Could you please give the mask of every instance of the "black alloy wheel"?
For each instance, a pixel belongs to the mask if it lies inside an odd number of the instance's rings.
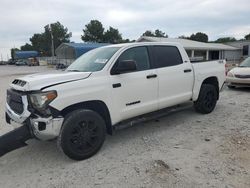
[[[61,132],[58,138],[58,145],[66,155],[72,159],[77,160],[81,160],[86,159],[92,156],[97,153],[103,144],[104,140],[105,140],[106,128],[105,122],[101,116],[96,112],[91,110],[79,109],[81,110],[76,110],[67,115],[65,118]]]
[[[194,107],[196,111],[200,113],[205,114],[211,113],[214,109],[216,105],[218,98],[218,93],[214,85],[208,84],[203,84],[201,87],[198,99],[194,103]]]

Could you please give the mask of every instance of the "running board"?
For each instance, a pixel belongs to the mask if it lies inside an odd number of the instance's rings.
[[[29,129],[27,125],[24,125],[5,134],[1,136],[0,137],[0,157],[4,155],[9,152],[19,148],[23,147],[27,145],[25,142],[26,141],[31,138],[32,138],[32,136]]]
[[[143,123],[150,121],[159,119],[175,112],[176,112],[190,108],[192,103],[188,102],[190,103],[186,103],[167,108],[153,112],[143,115],[132,118],[128,120],[123,121],[113,126],[113,129],[114,131],[119,130],[130,127]]]

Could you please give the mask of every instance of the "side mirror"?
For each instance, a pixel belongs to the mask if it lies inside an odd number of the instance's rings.
[[[136,62],[132,60],[125,60],[123,61],[119,61],[118,60],[117,65],[114,66],[111,71],[111,75],[114,75],[123,73],[132,72],[137,70]]]

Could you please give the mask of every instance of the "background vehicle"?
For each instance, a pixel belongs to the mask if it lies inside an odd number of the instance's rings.
[[[27,65],[30,66],[39,66],[39,60],[38,62],[37,58],[28,58],[28,60]]]
[[[13,146],[10,137],[5,136],[5,142],[0,147],[0,151],[8,151],[12,148],[18,148],[29,138],[34,137],[44,141],[57,138],[58,144],[66,155],[75,160],[81,160],[93,156],[101,147],[105,139],[106,132],[110,135],[116,127],[130,125],[142,117],[149,117],[159,113],[166,108],[189,101],[193,101],[195,110],[200,113],[206,114],[213,111],[219,98],[219,92],[225,80],[225,60],[203,62],[192,64],[189,59],[184,49],[180,44],[172,43],[130,43],[106,46],[89,51],[79,58],[64,71],[56,73],[33,75],[23,77],[12,82],[11,87],[7,92],[6,115],[6,120],[9,124],[14,121],[22,125],[14,134],[13,138],[17,144],[17,137],[20,143]]]
[[[0,65],[6,65],[8,63],[5,61],[0,61]]]
[[[15,65],[16,61],[17,60],[11,59],[9,59],[8,62],[9,65]]]
[[[24,59],[19,59],[21,60],[17,60],[15,63],[15,65],[19,66],[23,66],[28,64],[28,60]]]
[[[228,82],[228,86],[229,88],[242,87],[250,87],[250,57],[249,57],[243,61],[238,67],[234,68],[228,72],[226,79],[227,84]]]
[[[68,66],[63,63],[60,63],[56,64],[56,69],[66,69]]]

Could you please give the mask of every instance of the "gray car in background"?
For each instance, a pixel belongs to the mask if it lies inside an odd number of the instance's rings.
[[[15,64],[17,66],[29,65],[28,64],[28,60],[26,59],[22,59],[18,60]]]

